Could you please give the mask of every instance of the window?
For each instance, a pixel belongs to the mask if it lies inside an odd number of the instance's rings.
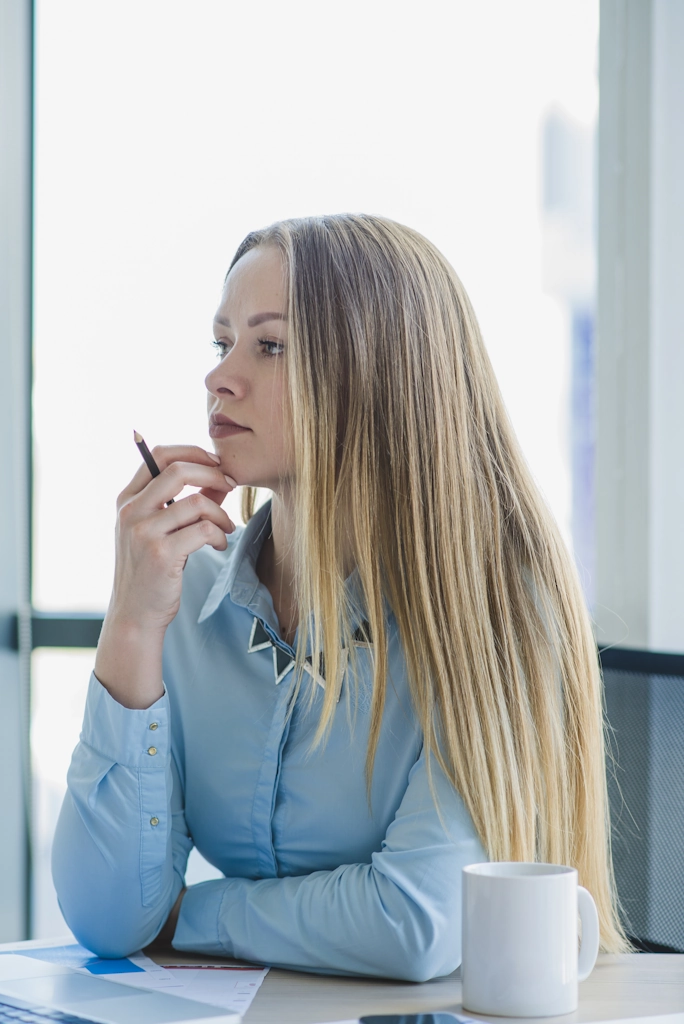
[[[335,6],[299,1],[254,5],[205,0],[195,5],[148,0],[90,3],[86,0],[38,1],[36,17],[35,364],[34,416],[35,468],[33,601],[38,610],[62,614],[105,611],[112,581],[115,497],[139,465],[132,430],[139,429],[150,445],[180,441],[206,445],[203,378],[213,361],[209,329],[225,271],[238,242],[251,229],[288,216],[352,210],[385,214],[421,230],[442,249],[459,273],[473,301],[513,421],[534,472],[567,538],[573,533],[572,473],[579,441],[570,416],[571,404],[585,399],[592,375],[579,388],[571,366],[591,332],[593,284],[591,275],[592,141],[596,110],[597,0],[528,0],[515,6],[504,0],[411,3],[355,0]],[[34,886],[33,934],[37,937],[64,932],[49,876],[49,850],[71,750],[77,738],[93,651],[41,647],[33,654]],[[576,233],[577,257],[586,268],[580,296],[562,258],[564,233]],[[580,169],[567,183],[568,159]]]

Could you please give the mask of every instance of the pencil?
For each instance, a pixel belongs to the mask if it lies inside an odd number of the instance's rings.
[[[147,466],[151,473],[153,478],[160,474],[160,470],[146,444],[141,434],[134,430],[134,440]],[[166,503],[167,507],[175,501],[172,497]]]

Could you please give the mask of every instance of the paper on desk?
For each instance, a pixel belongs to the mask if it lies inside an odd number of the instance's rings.
[[[157,964],[140,951],[121,961],[101,961],[97,966],[97,974],[106,980],[144,989],[157,990],[163,989],[171,994],[182,994],[177,983]],[[108,964],[117,965],[116,969],[110,972],[106,969]],[[121,969],[118,965],[125,963],[130,964],[130,969]],[[91,967],[85,965],[83,970],[93,973]]]
[[[221,1007],[236,1013],[245,1014],[269,969],[254,966],[220,965],[178,965],[160,966],[140,951],[127,959],[136,967],[135,973],[117,973],[109,975],[103,972],[97,972],[107,980],[149,990],[162,990],[167,993]]]
[[[220,1007],[235,1013],[245,1014],[269,969],[249,965],[241,966],[231,964],[221,965],[158,965],[143,953],[139,952],[128,958],[139,970],[135,973],[101,975],[108,980],[150,990],[162,990],[167,993]]]
[[[222,965],[172,965],[164,965],[163,969],[174,981],[175,988],[169,991],[187,998],[217,1006],[244,1015],[252,1002],[269,969],[254,966]]]
[[[109,981],[148,990],[158,990],[220,1007],[240,1014],[245,1013],[268,972],[268,968],[232,965],[160,966],[140,951],[126,958],[111,960],[101,959],[77,943],[68,945],[25,949],[22,954],[47,962],[63,964],[85,974],[95,975]]]
[[[113,960],[104,960],[75,942],[74,944],[60,945],[41,948],[30,947],[21,949],[21,955],[46,962],[63,965],[87,973],[97,975],[131,975],[144,972],[146,968],[140,964],[134,962],[134,958],[124,958]]]

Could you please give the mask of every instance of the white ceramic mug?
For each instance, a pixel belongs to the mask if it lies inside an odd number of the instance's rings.
[[[576,1011],[578,1003],[578,982],[588,977],[595,965],[599,944],[599,927],[596,906],[589,892],[577,884],[577,872],[573,868],[551,864],[498,862],[471,865],[463,869],[462,967],[463,1007],[480,1014],[523,1017],[560,1015]],[[578,958],[578,911],[582,924],[582,940]]]

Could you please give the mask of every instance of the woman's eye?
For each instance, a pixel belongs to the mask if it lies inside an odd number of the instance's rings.
[[[284,346],[282,342],[270,340],[271,339],[258,339],[258,342],[267,357],[274,357],[283,354],[284,350]]]
[[[268,358],[282,355],[284,351],[284,344],[278,340],[265,339],[257,339],[264,356]],[[215,349],[218,357],[222,359],[228,353],[232,346],[231,343],[223,339],[212,339],[211,344]]]
[[[212,339],[211,345],[215,348],[217,355],[221,358],[226,354],[228,346],[226,342],[220,339]]]

